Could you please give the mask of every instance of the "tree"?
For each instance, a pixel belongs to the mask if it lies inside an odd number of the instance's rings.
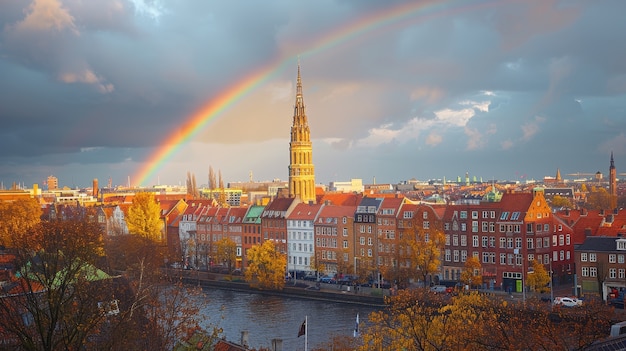
[[[408,263],[408,267],[409,277],[418,277],[422,282],[426,282],[429,276],[439,271],[441,252],[445,244],[445,236],[443,231],[434,228],[428,232],[421,229],[417,229],[411,234],[406,234],[402,241],[402,251],[405,256],[401,260]],[[413,228],[422,227],[414,225]]]
[[[599,188],[593,187],[592,191],[587,195],[587,201],[585,206],[589,209],[594,209],[599,210],[603,209],[608,210],[612,210],[611,205],[612,201],[611,200],[611,196],[606,189],[601,187]]]
[[[199,192],[197,188],[196,183],[195,175],[191,172],[187,172],[187,180],[186,184],[187,190],[187,195],[194,199],[199,198]]]
[[[20,199],[13,202],[0,202],[0,245],[12,246],[13,236],[30,229],[34,227],[39,223],[42,212],[39,203],[34,199]]]
[[[461,273],[460,280],[470,288],[477,286],[481,286],[482,284],[481,264],[478,257],[471,256],[473,257],[468,257],[464,265],[464,269]]]
[[[570,200],[566,197],[558,195],[554,195],[551,202],[552,207],[559,208],[567,208],[571,209],[573,207]]]
[[[231,272],[236,261],[237,249],[237,245],[234,241],[229,238],[223,238],[216,243],[216,260],[220,263],[224,264],[228,267],[228,271]]]
[[[127,225],[130,233],[134,234],[157,241],[162,240],[162,229],[163,225],[160,218],[160,214],[161,210],[159,205],[154,198],[154,194],[146,192],[140,192],[134,196],[132,204],[129,209],[126,219]]]
[[[548,283],[550,283],[550,276],[549,272],[545,268],[545,266],[536,260],[532,260],[530,265],[532,272],[527,275],[526,283],[529,288],[534,291],[543,292],[549,291],[551,287],[548,287]]]
[[[209,166],[209,176],[208,174],[209,188],[211,190],[213,190],[217,188],[217,182],[215,173],[212,167],[213,166]]]
[[[263,289],[282,290],[285,284],[286,263],[286,256],[278,251],[275,246],[274,242],[270,240],[266,240],[262,245],[255,245],[250,248],[247,253],[248,268],[245,272],[246,279],[251,282],[251,285]]]
[[[19,341],[22,350],[37,350],[82,349],[93,341],[106,319],[99,307],[98,302],[106,302],[114,299],[113,278],[95,267],[102,255],[102,229],[98,223],[74,219],[64,221],[42,222],[15,237],[14,243],[15,261],[19,277],[15,281],[20,289],[0,299],[0,329],[4,334],[2,338]]]

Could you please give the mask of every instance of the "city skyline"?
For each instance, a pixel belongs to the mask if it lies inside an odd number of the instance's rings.
[[[7,188],[11,183],[42,184],[50,174],[59,178],[61,185],[87,187],[95,177],[103,184],[111,177],[113,185],[185,184],[187,172],[193,173],[200,184],[206,183],[209,166],[221,171],[226,181],[288,179],[289,131],[292,120],[298,59],[301,63],[317,184],[360,178],[368,182],[395,183],[412,178],[422,180],[475,176],[485,180],[539,180],[560,171],[565,179],[575,174],[608,173],[609,154],[614,153],[618,175],[626,161],[626,64],[621,59],[626,52],[621,36],[626,26],[619,16],[626,4],[618,1],[595,3],[563,1],[395,1],[390,3],[341,1],[294,3],[279,1],[248,5],[245,12],[236,4],[216,3],[176,4],[157,1],[95,1],[87,3],[53,0],[22,1],[11,0],[0,5],[0,73],[4,78],[0,84],[0,180]]]

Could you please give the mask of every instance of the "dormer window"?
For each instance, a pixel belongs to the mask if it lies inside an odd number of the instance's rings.
[[[626,239],[618,239],[616,240],[617,246],[617,250],[621,250],[626,251]]]

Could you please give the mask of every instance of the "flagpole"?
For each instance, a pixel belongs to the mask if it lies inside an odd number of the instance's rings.
[[[308,316],[305,315],[305,347],[304,351],[308,351]]]

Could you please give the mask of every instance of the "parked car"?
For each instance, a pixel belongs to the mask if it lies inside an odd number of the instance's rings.
[[[323,283],[334,284],[336,283],[336,281],[334,277],[327,275],[325,275],[321,277],[319,281]]]
[[[436,293],[448,293],[448,287],[447,287],[444,285],[435,285],[430,288],[430,290],[431,292]]]
[[[582,305],[583,301],[579,299],[572,297],[556,297],[554,300],[554,304],[566,307],[577,307]]]

